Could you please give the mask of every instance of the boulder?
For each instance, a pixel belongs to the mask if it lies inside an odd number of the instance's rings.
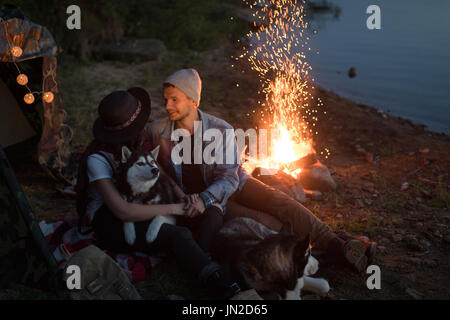
[[[129,62],[138,59],[142,61],[149,61],[158,60],[167,52],[167,48],[162,41],[155,39],[122,38],[121,40],[115,43],[102,44],[94,48],[94,53],[104,59],[111,60],[116,60]]]
[[[317,161],[312,165],[304,168],[300,174],[298,179],[304,188],[313,190],[326,191],[332,190],[336,189],[336,184],[332,177],[328,168],[319,161]]]

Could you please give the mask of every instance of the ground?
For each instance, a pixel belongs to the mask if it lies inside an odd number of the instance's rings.
[[[336,191],[324,193],[323,199],[315,201],[308,199],[306,206],[337,231],[342,230],[365,236],[378,243],[378,253],[374,263],[381,268],[381,290],[369,290],[366,285],[367,274],[356,274],[344,269],[323,267],[318,274],[327,279],[331,285],[330,299],[448,299],[450,295],[449,243],[450,235],[448,228],[450,217],[449,207],[450,137],[428,131],[423,127],[379,111],[375,108],[355,103],[323,89],[317,87],[314,96],[321,97],[323,104],[315,144],[317,150],[329,149],[331,153],[327,160],[319,155],[319,159],[329,168],[338,186]],[[165,115],[162,103],[161,81],[170,73],[182,67],[196,67],[203,81],[201,109],[224,119],[237,128],[247,128],[254,125],[250,116],[257,100],[258,83],[254,74],[243,72],[236,66],[232,68],[230,56],[234,54],[234,48],[228,45],[220,48],[200,53],[194,52],[183,54],[169,53],[161,61],[123,63],[109,61],[96,61],[81,63],[67,55],[61,60],[59,74],[63,103],[68,113],[68,122],[74,129],[73,150],[80,153],[91,137],[91,126],[97,115],[96,109],[101,98],[111,91],[139,85],[149,90],[152,100],[152,118],[156,119]],[[62,198],[55,189],[60,186],[38,169],[35,161],[14,164],[20,182],[39,220],[53,221],[75,215],[74,201]],[[205,298],[204,292],[198,290],[196,281],[169,260],[154,269],[150,280],[137,284],[138,289],[147,298],[162,298],[172,294],[195,298]]]

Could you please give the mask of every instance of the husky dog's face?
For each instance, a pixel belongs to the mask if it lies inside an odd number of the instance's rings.
[[[278,235],[268,236],[251,250],[242,265],[246,271],[244,276],[249,285],[251,286],[267,298],[272,299],[276,298],[287,299],[299,298],[301,283],[299,283],[304,275],[309,275],[315,273],[318,268],[317,260],[311,256],[310,239],[309,235],[304,239],[299,239],[296,235],[276,234]]]
[[[133,195],[148,192],[158,180],[160,173],[156,160],[159,150],[159,145],[149,153],[142,151],[137,151],[133,153],[124,145],[122,148],[122,157],[121,161],[126,173],[126,179],[131,188]]]

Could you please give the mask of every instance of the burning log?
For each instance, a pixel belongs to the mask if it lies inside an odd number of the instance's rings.
[[[315,153],[312,153],[299,159],[295,161],[283,165],[284,167],[290,171],[293,171],[299,168],[304,168],[312,166],[312,165],[318,161]]]
[[[286,169],[290,172],[300,169],[302,170],[297,179],[281,170],[269,169],[258,167],[252,172],[252,176],[264,183],[276,188],[292,197],[302,203],[306,201],[305,192],[303,188],[311,190],[327,191],[336,189],[336,184],[331,175],[327,167],[317,160],[316,154],[312,153],[295,161],[282,165],[282,169]]]

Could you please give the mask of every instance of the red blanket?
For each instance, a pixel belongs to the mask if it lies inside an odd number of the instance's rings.
[[[44,221],[40,221],[39,225],[55,258],[59,264],[65,261],[73,253],[91,244],[96,245],[93,234],[81,235],[77,229],[77,219],[66,221],[62,220],[49,224]],[[161,260],[160,258],[137,252],[132,254],[118,254],[106,251],[105,252],[110,256],[121,266],[126,274],[133,283],[146,280],[150,273],[152,268],[156,266]]]

